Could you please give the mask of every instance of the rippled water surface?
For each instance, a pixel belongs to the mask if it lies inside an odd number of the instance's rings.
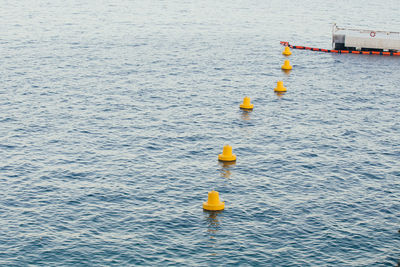
[[[155,265],[218,266],[222,265],[265,266],[395,266],[400,258],[400,162],[400,57],[341,55],[295,50],[290,58],[294,69],[287,75],[280,68],[284,59],[279,41],[288,41],[295,45],[331,48],[331,23],[345,26],[400,31],[399,1],[389,1],[233,1],[123,1],[12,1],[2,0],[0,14],[0,266],[112,266]],[[202,205],[211,189],[217,190],[227,206],[223,212],[203,212]],[[238,159],[235,165],[218,164],[217,157],[225,144],[231,144]],[[244,96],[250,96],[255,107],[252,112],[241,112],[238,107]],[[278,97],[272,90],[281,79],[289,91]]]

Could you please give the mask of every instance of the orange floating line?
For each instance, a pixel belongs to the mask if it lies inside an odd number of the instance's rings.
[[[280,44],[284,46],[289,46],[290,48],[297,49],[302,49],[314,51],[318,51],[330,53],[334,53],[349,54],[349,53],[354,54],[373,55],[395,56],[400,56],[400,52],[390,52],[370,51],[366,51],[346,50],[332,50],[317,48],[301,46],[290,45],[289,42],[285,42],[281,41]]]

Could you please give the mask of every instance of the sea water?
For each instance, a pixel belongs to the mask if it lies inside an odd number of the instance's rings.
[[[339,26],[383,30],[400,31],[399,1],[225,1],[162,0],[60,1],[12,1],[2,0],[0,15],[0,266],[220,266],[229,265],[252,266],[395,266],[400,258],[399,212],[400,208],[400,57],[333,54],[295,50],[289,58],[294,70],[287,74],[279,69],[285,59],[279,41],[288,41],[292,44],[331,49],[331,26],[335,21]],[[203,212],[202,205],[211,189],[218,191],[227,208],[220,212]],[[231,165],[218,163],[217,158],[225,144],[231,145],[238,161]],[[255,106],[252,112],[240,111],[239,106],[245,96],[249,96]],[[280,79],[288,89],[285,95],[276,95],[272,90]]]

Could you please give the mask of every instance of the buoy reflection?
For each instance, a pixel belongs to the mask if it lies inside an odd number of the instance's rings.
[[[231,175],[232,174],[230,169],[236,165],[236,162],[219,162],[219,164],[221,167],[220,172],[220,176],[225,178],[229,179]]]
[[[291,71],[292,70],[288,70],[282,69],[282,72],[286,74],[287,75],[289,75]]]
[[[206,219],[208,226],[207,233],[208,231],[210,239],[214,239],[215,238],[214,233],[215,235],[218,231],[220,227],[220,222],[218,218],[218,215],[223,211],[204,211],[204,212],[206,215]]]
[[[230,170],[222,169],[220,174],[222,178],[223,177],[229,179],[231,175],[231,171]]]
[[[206,220],[208,224],[208,231],[212,233],[214,233],[218,231],[220,226],[220,222],[218,218],[218,215],[222,213],[224,211],[208,211],[204,210],[204,214],[206,215]]]
[[[205,218],[208,227],[207,228],[207,232],[209,239],[209,244],[211,248],[216,248],[217,242],[216,236],[221,227],[220,219],[218,218],[222,212],[223,211],[208,211],[204,210]],[[215,256],[216,254],[217,253],[212,253],[209,255]]]
[[[241,110],[241,119],[245,120],[247,121],[251,119],[251,116],[250,116],[252,112],[252,110]]]
[[[279,97],[277,98],[282,98],[285,94],[287,92],[275,92],[275,94]]]

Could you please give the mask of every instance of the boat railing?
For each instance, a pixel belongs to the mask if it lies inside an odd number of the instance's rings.
[[[363,33],[369,33],[373,32],[378,33],[384,33],[388,35],[391,34],[400,34],[400,32],[389,31],[375,30],[360,29],[352,28],[338,27],[335,22],[335,24],[333,26],[333,34],[338,31],[342,30],[347,31],[353,31]]]

